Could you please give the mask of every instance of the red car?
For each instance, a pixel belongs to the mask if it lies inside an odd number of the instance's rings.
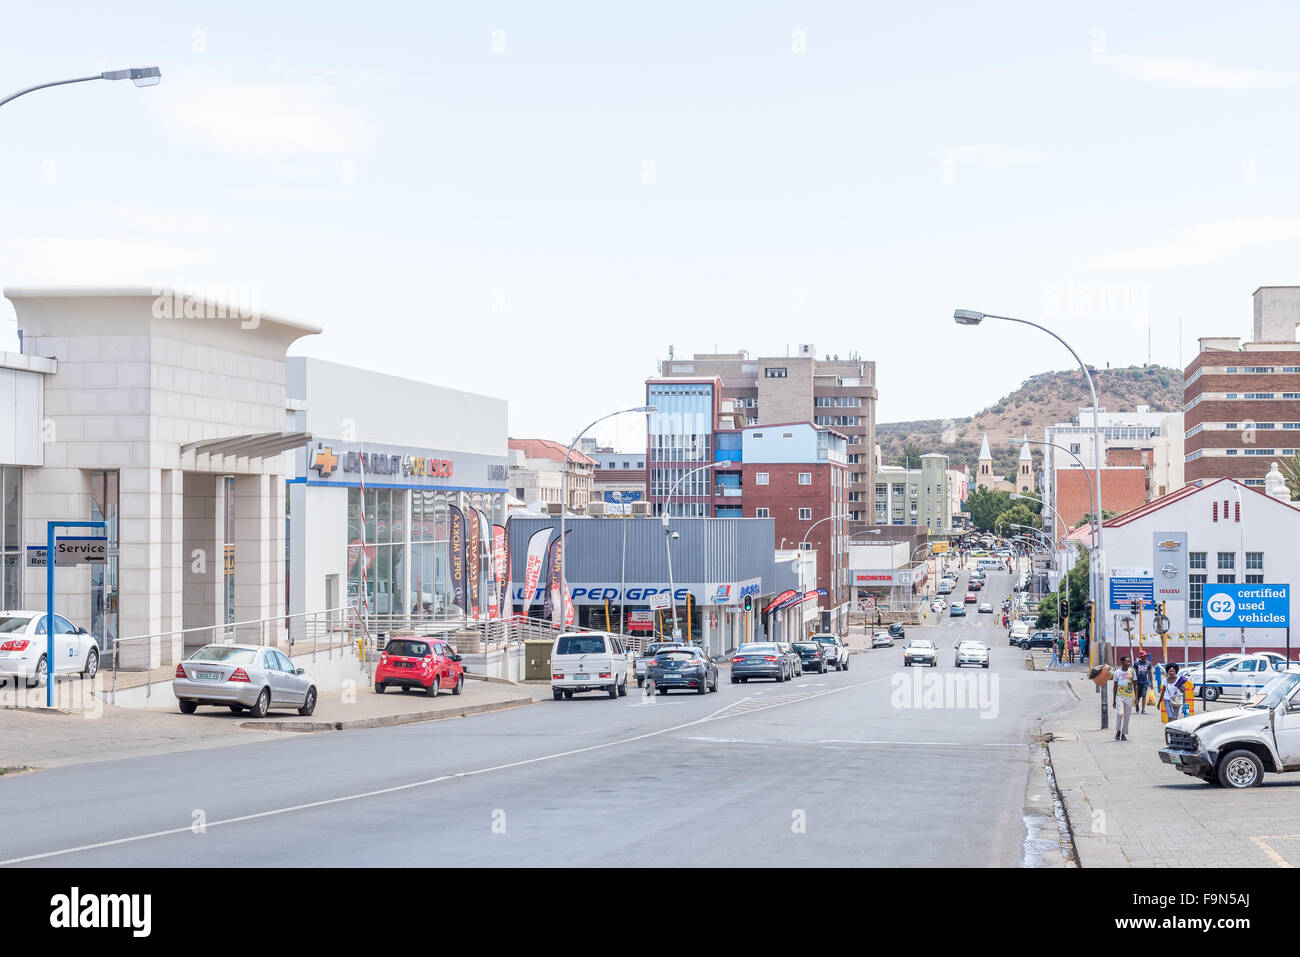
[[[977,602],[977,593],[968,591],[965,596],[964,603],[973,603]]]
[[[414,688],[420,688],[430,696],[436,696],[442,689],[451,688],[454,695],[461,695],[464,683],[464,671],[459,654],[442,639],[432,638],[394,637],[388,640],[376,669],[374,689],[377,694],[383,694],[388,686],[400,687],[404,694]]]

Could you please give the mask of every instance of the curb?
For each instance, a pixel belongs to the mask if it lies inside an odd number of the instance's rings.
[[[241,722],[239,727],[257,730],[299,732],[343,731],[395,726],[469,716],[536,704],[535,698],[522,696],[518,699],[430,711],[406,713],[340,721],[304,721],[282,720]]]

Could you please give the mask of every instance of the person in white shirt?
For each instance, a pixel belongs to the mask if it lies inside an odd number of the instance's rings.
[[[1112,706],[1116,714],[1116,726],[1115,741],[1127,740],[1127,733],[1134,702],[1134,673],[1130,665],[1129,657],[1120,658],[1120,667],[1113,676],[1112,697]]]

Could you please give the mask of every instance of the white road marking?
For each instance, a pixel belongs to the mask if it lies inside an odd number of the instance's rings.
[[[207,823],[204,830],[385,795],[462,778],[472,777],[633,743],[735,715],[723,714],[735,704],[725,706],[703,717],[677,725],[613,741],[468,771],[454,773],[399,785],[254,813]],[[0,861],[0,866],[24,863],[192,832],[192,824],[179,827],[19,857]],[[867,681],[840,686],[785,700],[778,700],[750,710],[738,711],[733,714],[751,714],[878,683],[887,680],[889,675]]]

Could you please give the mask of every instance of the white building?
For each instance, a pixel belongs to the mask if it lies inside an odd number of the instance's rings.
[[[6,416],[0,439],[3,492],[0,550],[4,560],[3,606],[41,608],[46,603],[46,573],[37,556],[51,521],[105,521],[109,555],[102,565],[57,568],[55,575],[55,612],[96,634],[105,652],[113,636],[164,635],[123,649],[124,662],[167,664],[183,653],[181,630],[256,619],[271,619],[270,640],[277,638],[274,620],[284,614],[284,450],[306,443],[306,436],[285,431],[285,351],[293,341],[321,331],[315,326],[262,313],[253,315],[193,296],[148,289],[8,289],[4,292],[15,308],[22,353],[0,360]]]
[[[361,565],[365,564],[369,611],[376,616],[454,613],[458,586],[463,588],[466,613],[490,618],[499,608],[492,558],[497,536],[504,526],[509,474],[507,452],[507,406],[503,400],[311,358],[291,357],[288,361],[289,429],[313,437],[289,455],[289,611],[295,613],[334,608],[356,601],[360,595]],[[465,550],[463,567],[452,544],[456,524],[463,534],[455,544]],[[467,568],[464,580],[456,580],[454,568]],[[360,510],[364,483],[364,544]]]
[[[1160,563],[1155,560],[1155,543],[1174,531],[1188,533],[1189,601],[1168,603],[1172,632],[1193,637],[1171,642],[1173,660],[1182,661],[1185,644],[1191,658],[1199,658],[1203,588],[1207,583],[1290,584],[1292,617],[1300,607],[1300,564],[1296,560],[1296,542],[1300,540],[1300,508],[1286,500],[1285,485],[1271,495],[1227,477],[1201,487],[1189,485],[1105,523],[1103,542],[1108,576],[1117,576],[1127,570],[1144,570],[1158,583]],[[1284,629],[1248,629],[1244,636],[1247,649],[1283,649],[1287,643]],[[1244,637],[1238,629],[1207,628],[1207,654],[1238,650]],[[1112,642],[1122,642],[1127,649],[1128,640],[1119,623],[1126,610],[1106,608],[1102,620]],[[1145,646],[1159,648],[1158,636],[1153,636],[1148,614],[1144,620]],[[1087,527],[1072,532],[1072,537],[1087,542]],[[1300,648],[1300,632],[1291,639]]]
[[[1183,416],[1181,412],[1154,412],[1141,404],[1133,411],[1109,412],[1103,408],[1098,409],[1098,424],[1104,456],[1101,467],[1142,467],[1146,469],[1147,501],[1153,500],[1181,488],[1184,483]],[[1055,472],[1059,469],[1072,469],[1083,467],[1090,470],[1096,467],[1098,457],[1095,449],[1092,407],[1082,407],[1072,422],[1055,424],[1044,430],[1041,487],[1045,500],[1052,502],[1055,489]]]

